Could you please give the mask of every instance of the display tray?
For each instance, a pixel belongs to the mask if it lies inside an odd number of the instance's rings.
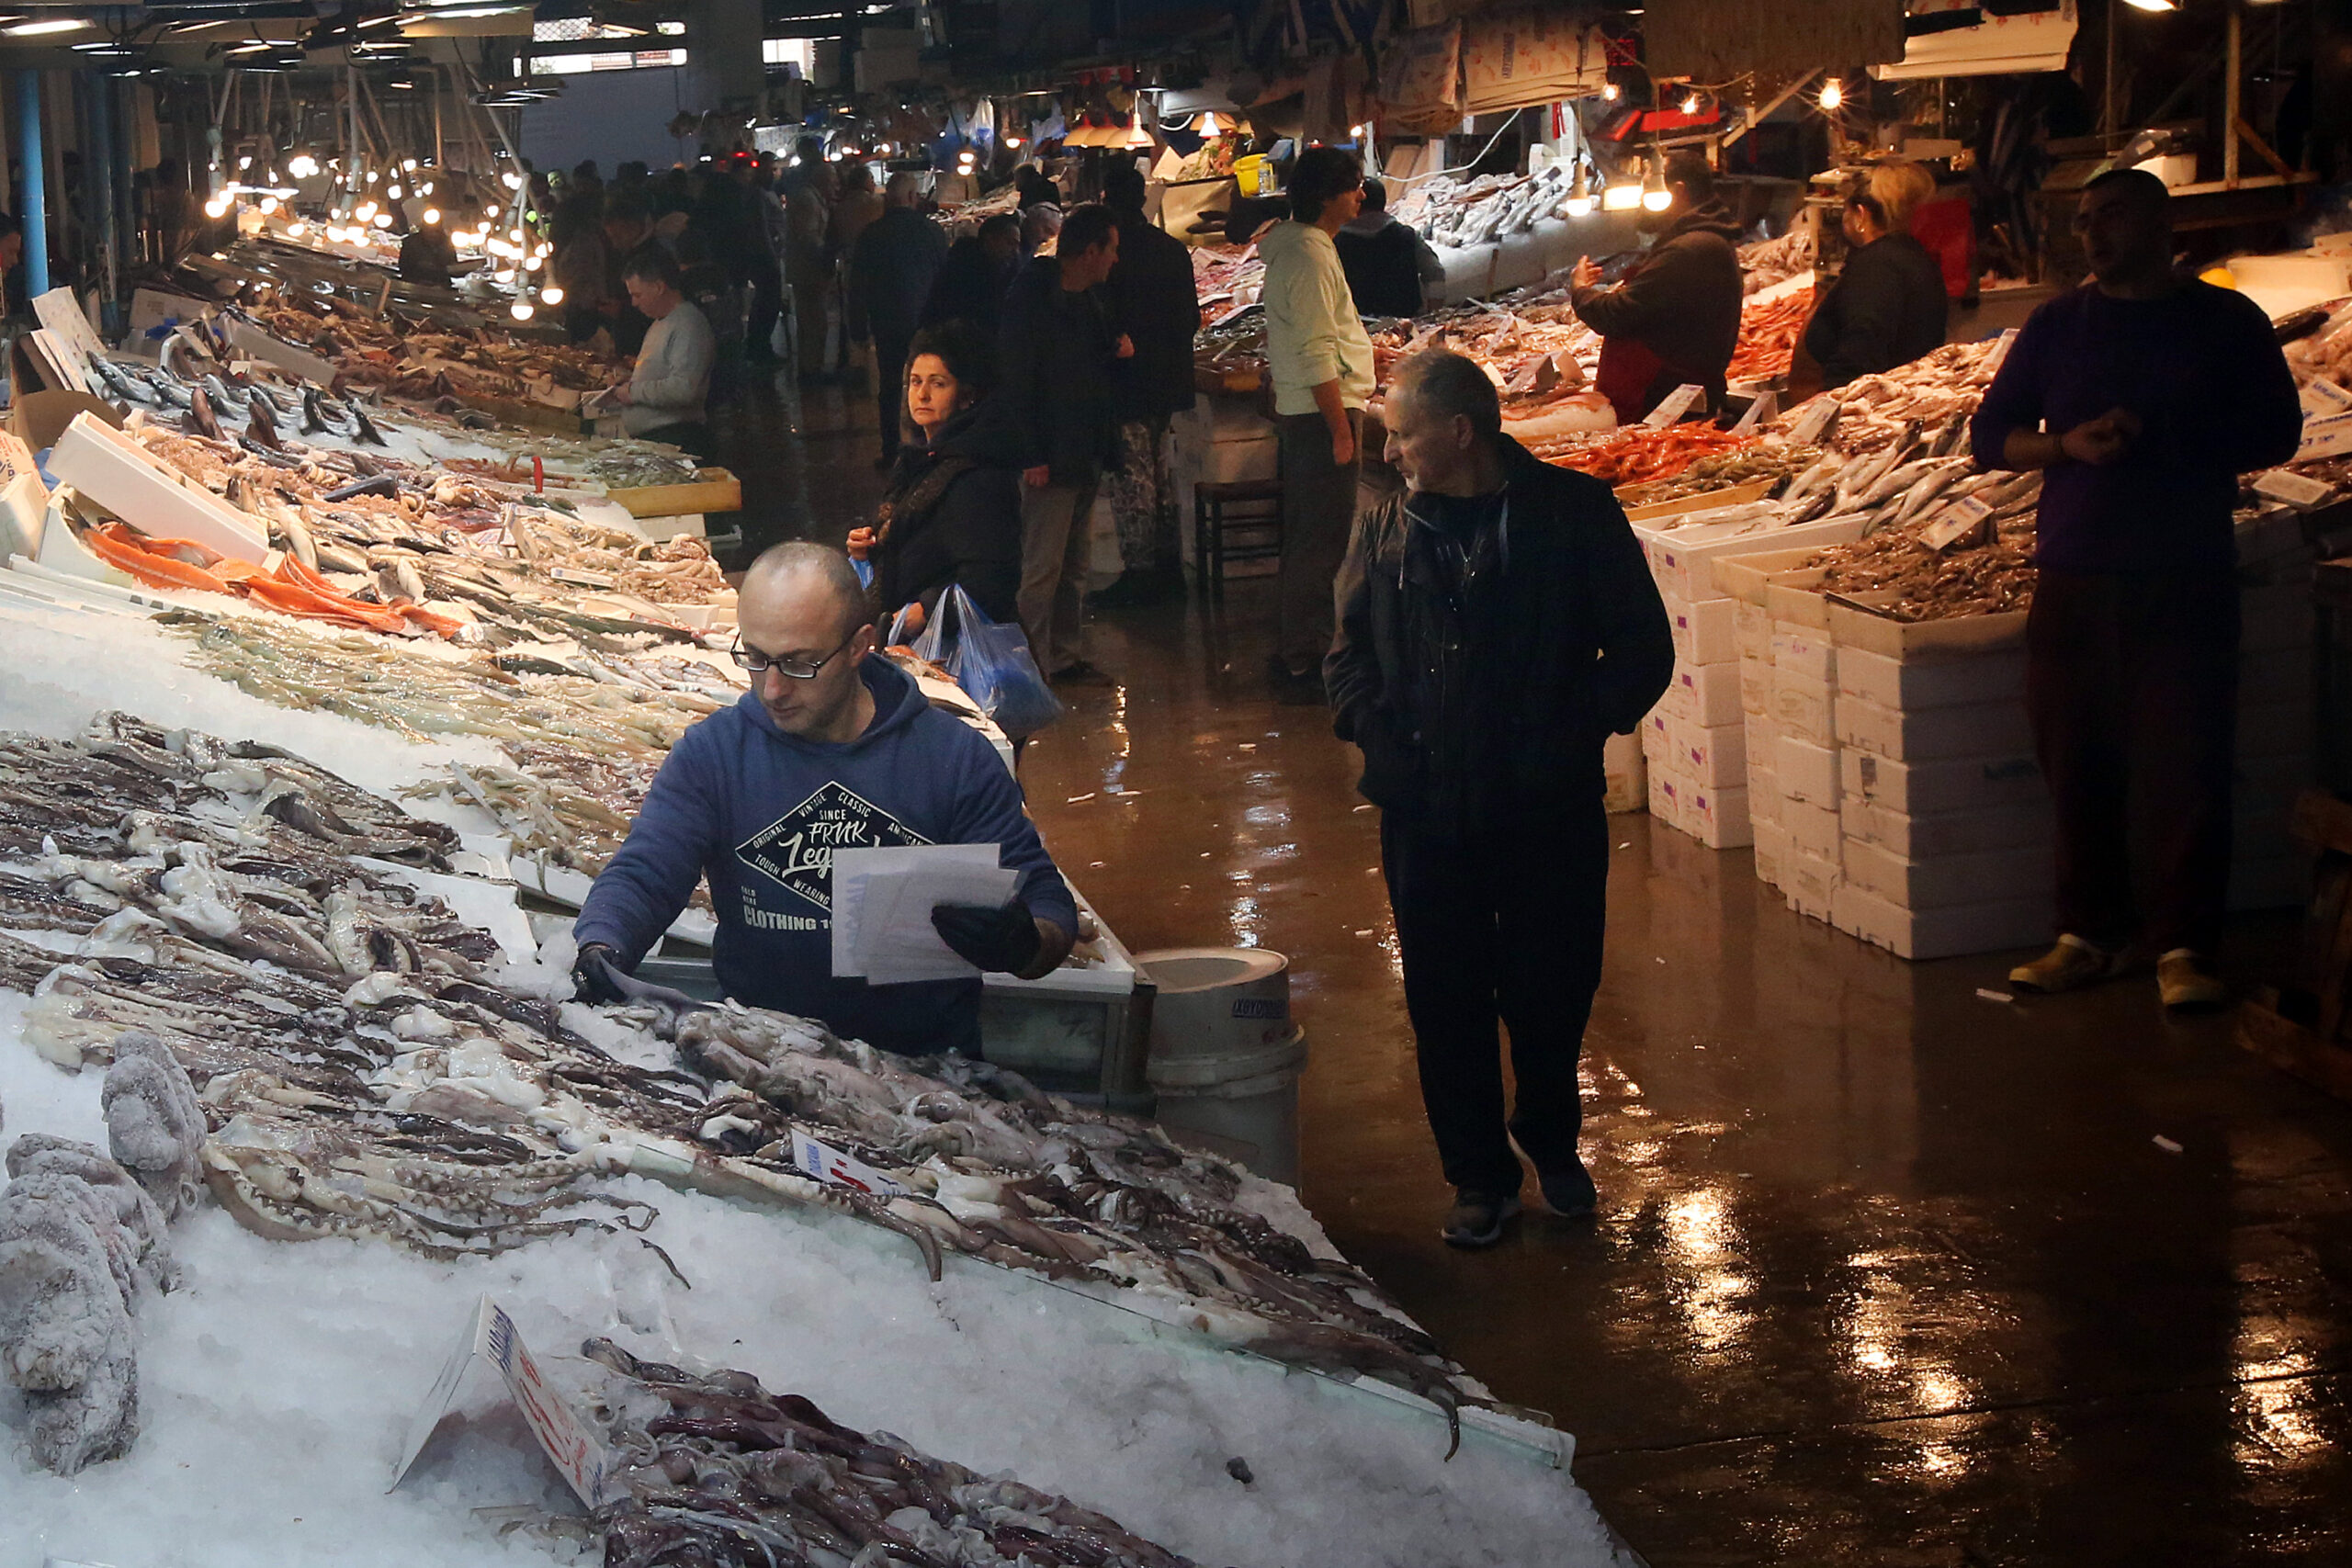
[[[590,433],[589,426],[576,409],[565,409],[530,400],[496,398],[479,394],[457,394],[458,402],[500,420],[516,425],[575,436]]]
[[[713,467],[701,469],[697,479],[683,483],[607,490],[606,499],[627,509],[634,517],[644,518],[741,511],[742,503],[741,481],[728,469]]]
[[[1665,517],[1740,504],[1763,499],[1779,480],[1767,479],[1714,491],[1655,502],[1628,509],[1626,515],[1629,521],[1636,523]],[[1626,486],[1620,491],[1636,489],[1641,487]]]

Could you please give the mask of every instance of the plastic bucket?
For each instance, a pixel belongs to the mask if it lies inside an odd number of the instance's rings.
[[[1150,1057],[1156,1063],[1193,1055],[1220,1055],[1276,1047],[1294,1034],[1289,1002],[1286,957],[1264,949],[1197,947],[1156,950],[1135,954],[1136,966],[1154,985]]]
[[[1298,1171],[1298,1078],[1307,1055],[1305,1032],[1301,1028],[1273,1045],[1232,1052],[1187,1054],[1162,1060],[1156,1054],[1147,1071],[1158,1096],[1159,1120],[1176,1140],[1225,1156],[1269,1180],[1295,1186]]]

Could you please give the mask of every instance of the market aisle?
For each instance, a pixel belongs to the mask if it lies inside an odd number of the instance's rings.
[[[714,459],[738,476],[743,491],[743,549],[722,565],[737,570],[763,547],[789,538],[810,537],[838,544],[850,528],[868,522],[883,491],[883,476],[873,467],[877,450],[870,381],[799,389],[790,375],[775,373],[755,378],[740,400],[713,412]]]
[[[2234,1051],[2222,1021],[2173,1026],[2157,1015],[2150,982],[2030,1005],[1982,1000],[2006,959],[1909,965],[1784,910],[1739,852],[1717,856],[1640,817],[1619,818],[1609,967],[1589,1037],[1588,1153],[1605,1199],[1597,1230],[1535,1217],[1494,1254],[1460,1256],[1435,1239],[1443,1194],[1420,1115],[1377,861],[1375,819],[1352,795],[1353,752],[1331,740],[1320,711],[1273,706],[1260,682],[1270,598],[1237,585],[1221,618],[1188,606],[1130,614],[1097,630],[1096,660],[1129,683],[1073,697],[1073,715],[1032,747],[1024,780],[1048,841],[1129,946],[1261,943],[1293,956],[1295,1002],[1315,1052],[1305,1088],[1305,1197],[1333,1235],[1505,1397],[1552,1411],[1578,1438],[1577,1478],[1655,1567],[1758,1562],[2030,1565],[2352,1560],[2348,1330],[2336,1308],[2352,1258],[2352,1114]],[[2240,933],[2283,939],[2277,919]]]

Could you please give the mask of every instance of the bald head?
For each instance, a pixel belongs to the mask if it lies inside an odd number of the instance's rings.
[[[869,621],[866,592],[847,556],[840,550],[810,541],[792,541],[769,547],[756,558],[747,571],[739,596],[739,618],[747,626],[755,619],[766,619],[777,613],[789,613],[797,619],[820,605],[830,607],[837,636],[846,636]]]

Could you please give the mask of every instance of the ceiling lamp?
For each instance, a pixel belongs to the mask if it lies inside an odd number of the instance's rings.
[[[9,37],[34,37],[78,30],[92,25],[89,21],[79,18],[55,18],[18,22],[0,30]]]
[[[1819,105],[1824,110],[1836,111],[1841,107],[1843,100],[1842,85],[1837,78],[1831,78],[1824,85],[1819,96]]]
[[[1653,212],[1664,211],[1671,205],[1672,197],[1664,181],[1662,162],[1653,161],[1644,179],[1639,205],[1645,210]]]
[[[560,306],[564,299],[564,291],[559,287],[551,285],[541,291],[540,299],[548,306]]]
[[[1566,203],[1566,209],[1569,216],[1578,218],[1588,216],[1594,210],[1595,201],[1591,190],[1588,168],[1579,158],[1576,171],[1571,193]]]
[[[1602,194],[1601,206],[1604,211],[1618,212],[1634,209],[1642,205],[1642,189],[1637,182],[1620,182],[1607,186]]]
[[[2126,3],[2136,8],[2146,12],[2156,13],[2169,12],[2177,9],[2177,0],[2126,0]]]

